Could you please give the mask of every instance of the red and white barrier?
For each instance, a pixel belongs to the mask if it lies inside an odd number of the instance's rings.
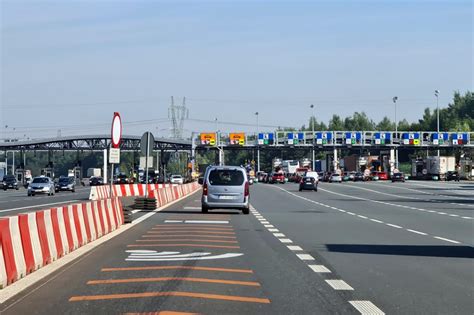
[[[195,183],[191,183],[189,184],[180,185],[174,184],[128,184],[112,185],[112,197],[137,197],[144,196],[147,188],[149,192],[154,190],[167,189],[174,187],[178,187],[178,193],[173,190],[173,194],[176,194],[175,198],[177,198],[184,195],[184,188],[190,193],[191,191],[190,187],[197,184]],[[92,200],[98,200],[110,198],[111,196],[110,185],[103,185],[101,186],[92,186],[89,199]]]
[[[0,218],[0,289],[22,278],[28,274],[60,258],[74,250],[120,227],[124,221],[123,210],[119,198],[112,198],[80,204],[76,204],[29,213],[10,217]]]

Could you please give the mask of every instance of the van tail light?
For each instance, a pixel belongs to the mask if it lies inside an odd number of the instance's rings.
[[[247,197],[249,196],[249,183],[248,181],[246,182],[245,183],[244,196]]]
[[[207,196],[208,194],[208,188],[207,183],[204,183],[203,188],[203,196]]]

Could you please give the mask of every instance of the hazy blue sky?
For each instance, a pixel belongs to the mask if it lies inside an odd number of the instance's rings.
[[[149,129],[159,136],[167,136],[171,125],[167,120],[170,96],[186,96],[191,118],[196,119],[255,123],[255,111],[260,112],[260,125],[300,126],[308,121],[310,103],[317,104],[316,117],[327,122],[333,113],[345,116],[357,111],[364,111],[376,121],[387,115],[393,117],[392,96],[399,95],[399,116],[412,121],[421,116],[424,108],[437,106],[433,90],[441,89],[440,106],[446,106],[451,99],[453,91],[473,89],[473,1],[287,1],[58,1],[50,2],[17,0],[11,1],[1,0],[1,125],[16,129],[16,135],[32,137],[56,135],[59,128],[63,134],[108,133],[113,111],[121,111],[126,134],[139,134]],[[214,123],[190,121],[184,125],[188,132],[214,129]],[[255,130],[249,126],[220,126],[224,130]]]

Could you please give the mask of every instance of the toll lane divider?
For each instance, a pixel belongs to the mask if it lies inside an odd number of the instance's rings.
[[[81,247],[114,231],[124,224],[124,214],[121,199],[117,196],[95,200],[83,203],[75,204],[8,217],[0,217],[0,289],[53,262]],[[157,200],[157,208],[178,200],[194,192],[201,187],[197,182],[181,185],[150,185],[150,196],[154,196]],[[144,192],[145,187],[133,191],[137,193]]]
[[[55,261],[90,242],[119,228],[124,222],[122,203],[118,197],[97,201],[92,201],[80,204],[76,204],[8,217],[0,218],[0,289],[5,287],[33,272]]]
[[[147,189],[149,193],[150,191],[164,191],[166,194],[168,199],[174,200],[174,198],[178,198],[187,194],[188,194],[199,185],[195,182],[181,185],[173,184],[124,184],[112,185],[112,192],[109,185],[93,186],[91,188],[89,199],[92,200],[99,200],[114,197],[143,197]]]

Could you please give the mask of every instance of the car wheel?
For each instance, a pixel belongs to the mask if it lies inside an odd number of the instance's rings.
[[[243,214],[248,215],[250,211],[249,212],[249,208],[243,208],[242,210]]]
[[[299,188],[300,193],[302,190],[302,188]]]
[[[318,191],[317,187],[313,190],[316,192]]]
[[[31,196],[35,196],[35,193],[31,193]]]
[[[202,212],[203,213],[208,213],[209,209],[208,207],[202,206],[202,210],[201,208]]]
[[[31,196],[31,192],[30,194],[28,191],[27,196]]]
[[[70,192],[75,193],[75,189],[71,189],[73,190]]]
[[[19,190],[18,186],[17,188],[16,186],[15,190]]]

